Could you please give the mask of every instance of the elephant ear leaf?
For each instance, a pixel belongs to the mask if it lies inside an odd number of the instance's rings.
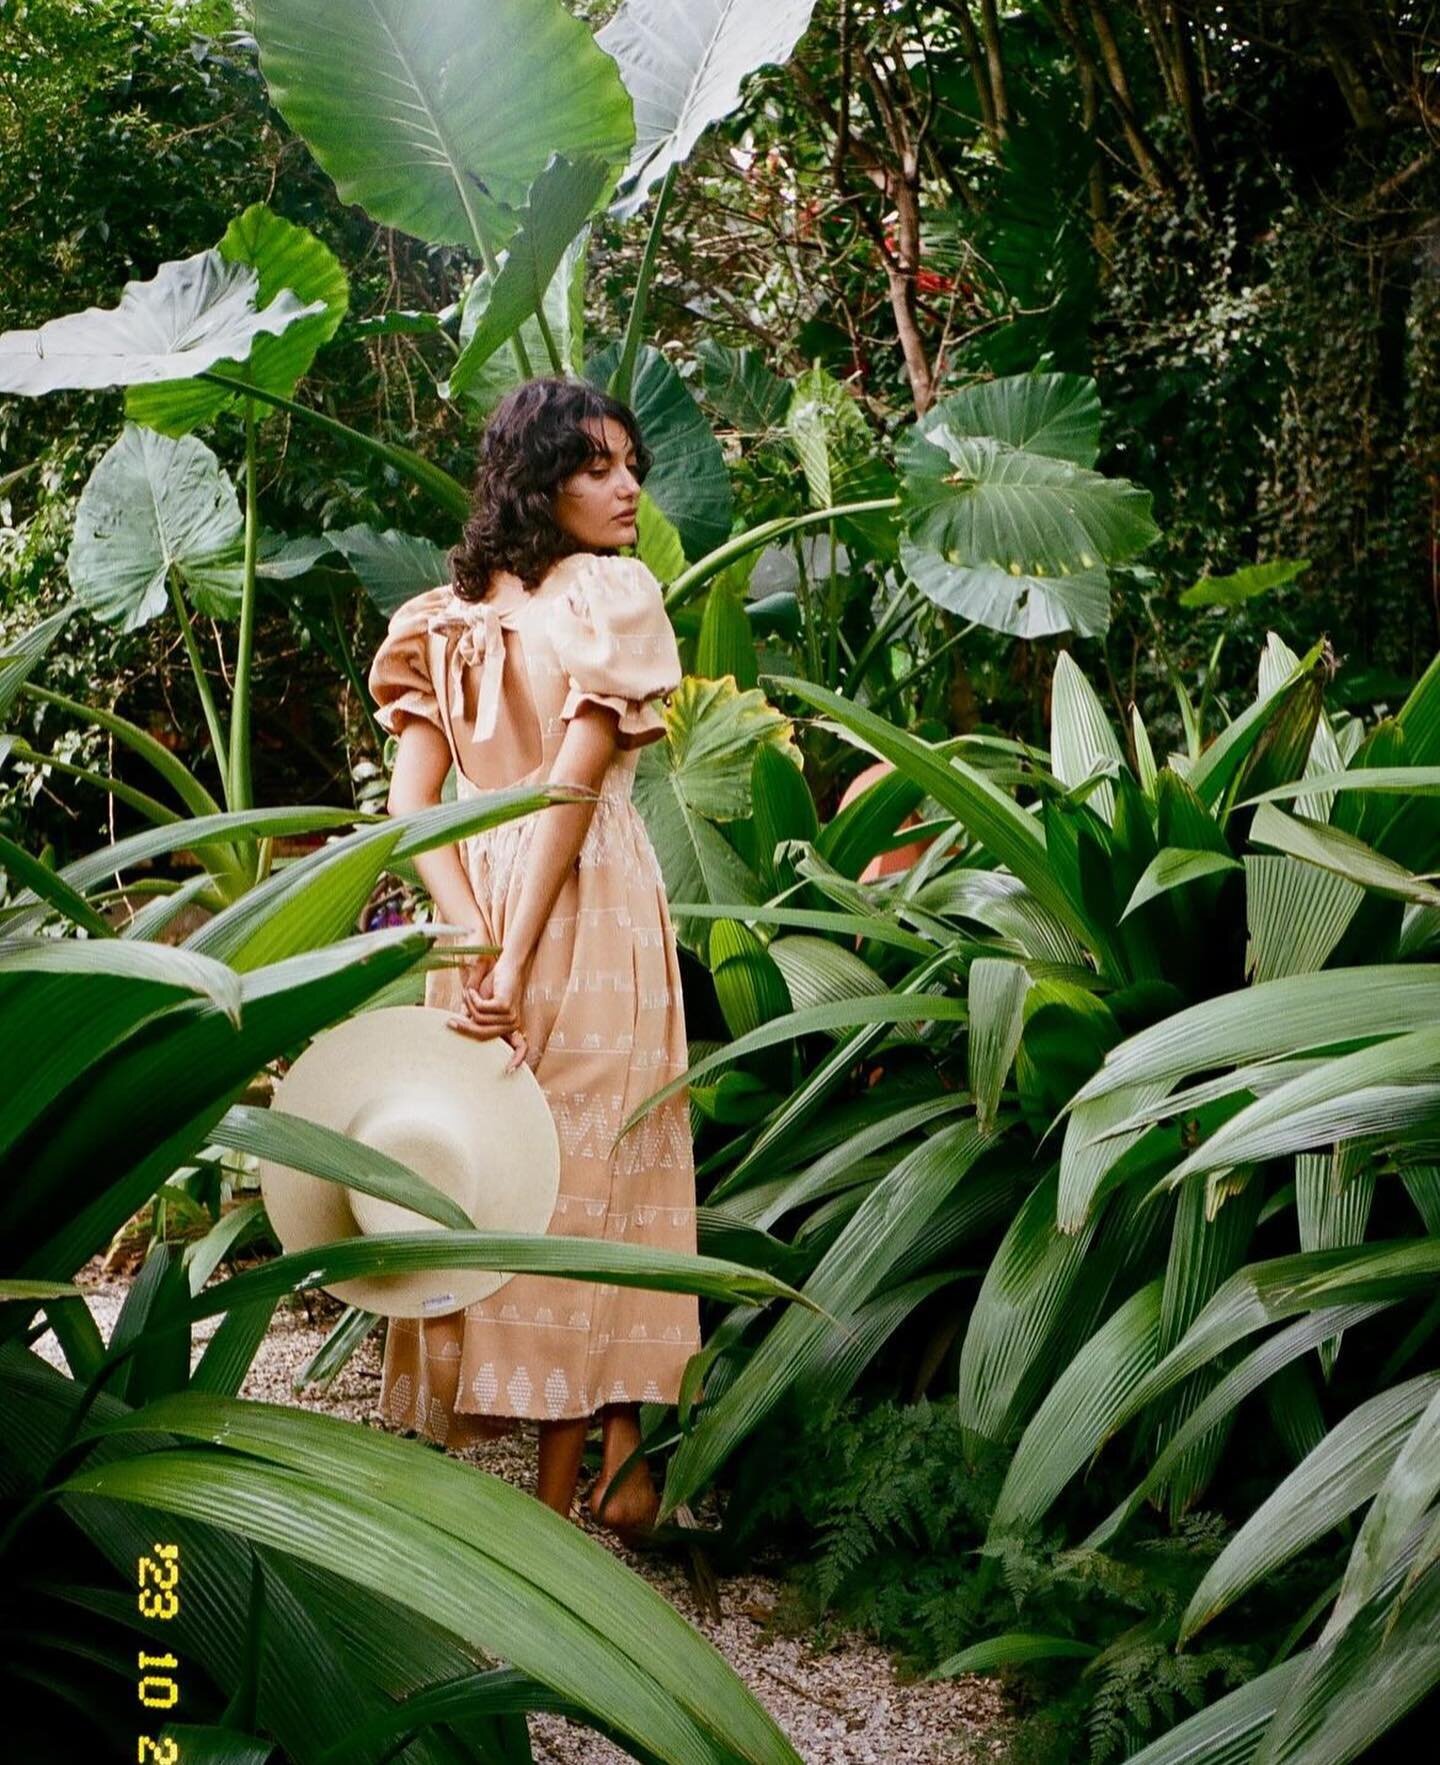
[[[415,5],[412,0],[367,0],[367,5],[337,10],[329,0],[260,0],[255,13],[261,65],[272,101],[334,181],[343,201],[360,206],[371,218],[434,245],[455,244],[480,252],[502,248],[516,228],[515,214],[554,151],[574,160],[591,153],[616,170],[626,162],[635,135],[630,101],[613,61],[597,46],[589,27],[554,0],[452,0],[446,5]]]
[[[264,313],[286,295],[303,306],[304,314],[282,330],[258,334],[247,357],[213,362],[214,369],[271,393],[289,397],[321,347],[333,336],[348,309],[348,279],[336,255],[317,236],[274,213],[265,203],[254,203],[231,222],[216,249],[226,264],[251,268],[258,279],[256,300]],[[125,409],[128,418],[173,437],[189,433],[233,403],[239,394],[213,382],[190,377],[128,388]]]
[[[678,24],[673,0],[627,0],[613,19],[595,35],[597,44],[614,59],[634,102],[637,139],[625,176],[630,188],[613,207],[622,216],[637,212],[650,189],[673,165],[683,162],[707,128],[737,108],[743,79],[763,65],[786,62],[810,22],[816,0],[686,0],[683,29]]]
[[[262,310],[257,310],[258,275],[250,264],[227,261],[218,250],[210,250],[162,264],[150,281],[128,281],[115,308],[93,307],[54,319],[33,330],[15,330],[0,335],[0,392],[37,396],[59,390],[94,390],[118,386],[136,386],[193,377],[224,361],[243,361],[260,335],[277,334],[320,310],[318,302],[307,305],[284,288]]]
[[[1077,375],[1013,375],[954,394],[933,407],[907,434],[900,447],[902,565],[921,592],[951,612],[1012,635],[1033,638],[1071,630],[1084,635],[1102,635],[1109,620],[1108,568],[1126,561],[1158,537],[1147,491],[1092,470],[1099,443],[1099,408],[1092,382]]]
[[[932,406],[917,426],[925,434],[943,426],[960,435],[995,437],[1008,445],[1091,469],[1099,455],[1101,409],[1094,379],[1072,374],[1053,373],[1017,375],[978,383],[954,393]]]
[[[77,596],[99,620],[127,632],[140,628],[168,605],[171,571],[183,582],[196,608],[221,618],[238,612],[242,574],[243,520],[234,487],[213,452],[194,436],[172,439],[134,424],[126,424],[120,437],[97,464],[80,496],[67,568]]]
[[[550,280],[543,297],[543,314],[551,339],[568,373],[581,374],[584,364],[584,290],[590,229],[588,223],[572,238]],[[523,381],[514,351],[499,348],[476,353],[458,380],[454,374],[438,388],[443,397],[461,397],[481,415],[487,415],[511,389]],[[463,296],[459,332],[462,359],[469,354],[470,341],[488,320],[495,281],[506,272],[502,262],[494,277],[486,268],[479,271]],[[523,319],[515,333],[534,372],[549,363],[548,349],[537,309]]]

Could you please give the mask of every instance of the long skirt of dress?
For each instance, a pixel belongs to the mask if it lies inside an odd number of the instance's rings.
[[[630,1131],[611,1155],[610,1145],[624,1117],[688,1065],[679,966],[663,881],[644,823],[629,798],[630,773],[611,769],[577,859],[534,954],[520,1013],[530,1062],[555,1118],[561,1151],[560,1186],[550,1233],[696,1251],[695,1178],[687,1096],[683,1089]],[[557,1420],[592,1416],[603,1404],[676,1401],[685,1364],[700,1346],[697,1296],[572,1278],[519,1274],[483,1300],[444,1318],[388,1321],[380,1403],[386,1418],[450,1448],[513,1433],[521,1419]],[[525,855],[538,818],[533,815],[484,832],[461,846],[491,943],[503,945],[509,915],[518,905]],[[440,969],[427,976],[425,1004],[460,1013],[459,969]]]

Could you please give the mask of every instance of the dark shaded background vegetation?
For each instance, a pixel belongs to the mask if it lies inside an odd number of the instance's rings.
[[[1178,608],[1172,585],[1275,556],[1312,560],[1296,583],[1230,617],[1237,653],[1275,624],[1297,646],[1327,633],[1342,667],[1336,692],[1358,708],[1392,699],[1437,643],[1437,397],[1440,393],[1440,183],[1430,6],[1363,0],[1030,1],[1021,6],[828,0],[791,65],[754,78],[744,107],[682,168],[652,310],[656,333],[685,365],[700,334],[755,346],[782,373],[818,360],[856,390],[882,433],[972,376],[1049,364],[1096,373],[1109,423],[1110,465],[1152,489],[1165,540],[1143,569],[1117,573],[1116,618],[1107,640],[1077,645],[1082,662],[1173,737],[1165,664],[1203,665],[1219,618]],[[357,425],[409,443],[468,483],[474,423],[435,395],[447,361],[432,338],[352,336],[357,321],[385,307],[442,308],[461,292],[463,254],[423,246],[350,210],[267,103],[241,4],[8,0],[0,9],[0,204],[9,219],[0,267],[0,323],[16,326],[117,296],[122,282],[216,241],[231,215],[260,198],[331,243],[352,275],[351,342],[327,351],[307,383],[307,399]],[[7,630],[61,596],[73,500],[118,425],[120,393],[0,404],[0,587]],[[338,800],[365,753],[365,727],[297,623],[272,607],[259,653],[260,800]],[[362,520],[453,539],[409,485],[280,417],[262,431],[262,494],[273,525],[306,529]],[[979,634],[952,657],[938,703],[956,728],[991,721],[1039,733],[1054,647]],[[92,626],[68,659],[78,686],[107,691],[162,732],[196,725],[176,638],[115,639]],[[613,334],[643,236],[602,225],[593,247],[591,338]],[[796,484],[740,476],[743,521],[795,497]],[[49,833],[63,844],[73,812],[35,802]],[[355,640],[363,654],[377,626],[357,603]],[[32,732],[84,747],[99,740],[55,727]]]

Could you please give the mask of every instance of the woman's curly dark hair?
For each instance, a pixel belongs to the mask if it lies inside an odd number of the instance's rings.
[[[472,508],[460,542],[450,550],[447,561],[456,592],[467,601],[484,599],[493,571],[511,571],[533,590],[555,562],[579,548],[576,540],[555,522],[552,498],[563,481],[606,453],[581,425],[610,418],[622,425],[634,444],[637,458],[636,476],[643,481],[651,462],[632,409],[583,380],[543,376],[516,387],[497,405],[482,434],[480,463],[474,483]]]

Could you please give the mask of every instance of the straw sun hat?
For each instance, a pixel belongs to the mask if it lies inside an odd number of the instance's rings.
[[[478,1230],[542,1234],[548,1229],[558,1195],[560,1152],[556,1126],[543,1091],[528,1065],[504,1072],[513,1050],[501,1037],[478,1041],[447,1028],[448,1011],[422,1006],[396,1006],[366,1010],[318,1035],[274,1089],[273,1107],[333,1129],[399,1160],[457,1203]],[[261,1187],[270,1222],[287,1254],[350,1238],[385,1233],[445,1229],[413,1210],[268,1160],[260,1161]],[[499,1269],[444,1269],[350,1279],[326,1288],[343,1301],[389,1317],[428,1317],[457,1311],[495,1292],[514,1276]]]

